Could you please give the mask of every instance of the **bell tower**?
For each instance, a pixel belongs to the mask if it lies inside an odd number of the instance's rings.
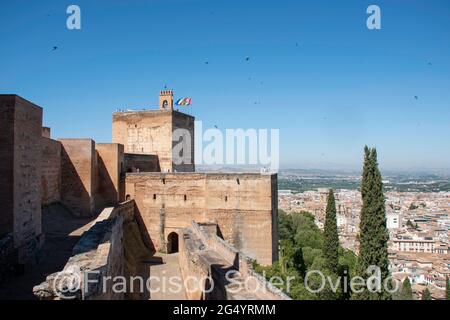
[[[161,92],[160,90],[159,102],[159,106],[161,110],[173,110],[173,91],[171,90],[162,90]]]

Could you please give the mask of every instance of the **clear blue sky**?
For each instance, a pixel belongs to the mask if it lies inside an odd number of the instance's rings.
[[[190,95],[193,99],[192,113],[207,126],[216,125],[220,128],[280,128],[281,144],[281,166],[286,167],[340,168],[360,168],[364,144],[378,147],[380,165],[385,169],[450,168],[450,2],[446,0],[388,0],[305,1],[185,0],[116,0],[30,1],[0,1],[0,93],[17,93],[43,107],[45,124],[52,127],[54,137],[93,137],[98,143],[111,141],[111,113],[117,109],[156,106],[158,92],[165,85],[174,90],[177,98]],[[382,30],[372,32],[366,28],[366,8],[371,4],[380,5],[382,12]],[[69,31],[66,27],[66,7],[74,3],[81,7],[82,30]]]

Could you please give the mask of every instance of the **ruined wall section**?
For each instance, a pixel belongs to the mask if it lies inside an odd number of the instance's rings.
[[[136,254],[135,260],[140,263],[147,250],[140,235],[137,227],[129,228],[136,225],[134,201],[127,201],[115,207],[105,208],[97,218],[91,228],[84,233],[73,249],[73,253],[62,271],[49,275],[43,283],[34,287],[33,292],[38,299],[45,300],[64,299],[68,292],[61,293],[56,290],[63,287],[58,281],[69,277],[71,271],[80,271],[76,279],[81,279],[82,283],[79,290],[70,294],[77,300],[121,300],[125,298],[142,298],[138,295],[129,296],[120,289],[113,290],[114,278],[126,276],[137,276],[132,270],[127,270],[127,265],[136,261],[128,261],[131,255]],[[126,245],[134,247],[128,249]],[[88,279],[89,283],[84,281]],[[130,232],[134,234],[126,234]]]
[[[273,225],[276,219],[277,205],[273,198],[276,193],[276,186],[273,182],[277,175],[202,173],[178,173],[174,174],[154,173],[145,173],[141,174],[127,174],[126,181],[126,194],[136,201],[137,209],[157,250],[163,251],[167,250],[167,243],[168,235],[190,225],[193,220],[199,223],[216,223],[223,238],[238,250],[256,259],[263,265],[269,265],[277,259],[277,233]]]
[[[202,285],[187,290],[188,299],[193,300],[290,300],[290,298],[253,270],[253,260],[233,247],[228,243],[216,235],[195,222],[192,222],[191,227],[181,229],[179,263],[182,275],[185,280],[192,277],[198,280]],[[211,283],[203,282],[199,281],[206,278],[212,279],[214,285],[210,288]]]

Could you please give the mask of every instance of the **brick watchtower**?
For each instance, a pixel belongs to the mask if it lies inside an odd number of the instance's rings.
[[[160,91],[159,102],[159,106],[161,110],[173,110],[173,91],[171,90],[162,90],[164,91]]]

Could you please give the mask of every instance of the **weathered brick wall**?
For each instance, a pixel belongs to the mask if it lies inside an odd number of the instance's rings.
[[[276,195],[276,175],[246,174],[192,173],[142,173],[138,174],[127,174],[126,181],[126,194],[136,201],[138,211],[157,250],[166,251],[168,235],[172,232],[189,226],[193,220],[199,223],[215,222],[219,226],[219,230],[224,239],[237,249],[254,258],[264,265],[270,264],[277,259],[277,233],[273,225],[277,215],[277,203],[273,200]]]
[[[42,108],[39,107],[20,97],[16,96],[14,124],[14,182],[13,186],[14,190],[14,245],[19,251],[19,263],[26,263],[33,258],[39,245],[39,239],[38,238],[41,234],[41,195],[40,191],[41,181],[41,151],[42,117]]]
[[[123,145],[117,144],[96,144],[96,148],[98,157],[98,191],[96,199],[98,209],[99,208],[109,206],[113,206],[119,203],[123,196],[121,196],[121,188],[120,186],[122,177],[122,173],[124,165],[124,160]]]
[[[161,172],[161,169],[159,165],[159,158],[155,155],[151,155],[133,154],[125,153],[124,158],[125,172],[133,173],[140,172]]]
[[[41,196],[43,205],[47,205],[61,200],[61,143],[58,141],[43,137],[41,138],[42,147],[42,160],[41,183]]]
[[[95,142],[90,139],[61,139],[62,148],[61,175],[61,199],[64,204],[70,208],[73,213],[79,216],[89,216],[95,213],[95,196],[97,192],[98,173],[97,164],[97,158],[95,148]]]

